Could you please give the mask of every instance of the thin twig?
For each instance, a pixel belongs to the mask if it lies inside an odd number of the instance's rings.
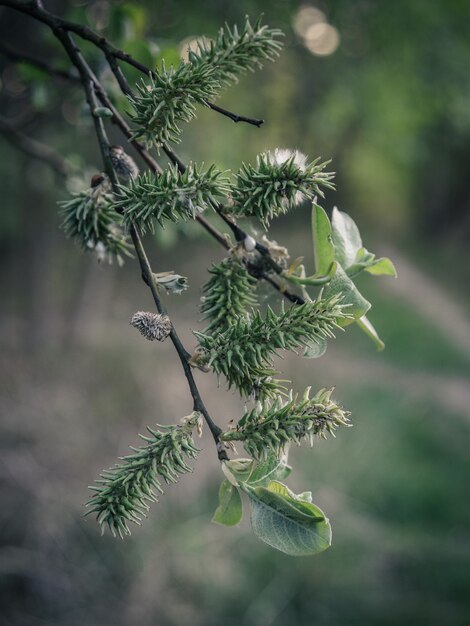
[[[129,54],[111,44],[106,38],[92,29],[84,25],[65,20],[54,14],[44,9],[41,2],[33,0],[26,2],[21,2],[18,0],[0,0],[0,5],[8,6],[33,17],[53,28],[62,28],[64,31],[76,33],[81,38],[89,41],[102,50],[113,72],[121,85],[123,74],[114,59],[118,59],[133,67],[147,76],[151,75],[155,75],[155,72],[135,59]],[[231,119],[235,122],[244,122],[259,127],[264,121],[239,115],[208,102],[207,105],[210,109]]]
[[[209,108],[229,118],[235,123],[244,122],[255,126],[259,128],[265,121],[262,119],[251,118],[233,113],[213,103],[207,103],[208,108]]]
[[[53,29],[59,29],[65,32],[73,32],[96,45],[103,51],[123,93],[128,95],[131,90],[125,78],[116,63],[111,64],[109,59],[120,59],[147,75],[154,72],[114,46],[105,38],[86,26],[65,20],[39,7],[33,2],[19,2],[19,0],[0,0],[0,4],[16,9],[39,20],[48,25]],[[162,172],[161,168],[141,144],[132,138],[132,131],[112,103],[97,77],[90,70],[95,90],[102,104],[111,110],[113,114],[111,121],[118,126],[144,160],[154,172]],[[225,213],[224,209],[222,205],[214,207],[219,216],[223,219],[232,231],[237,241],[242,241],[247,238],[247,233],[237,225],[235,221]],[[286,289],[282,290],[266,271],[257,270],[253,275],[257,278],[263,278],[285,297],[293,303],[303,299]],[[227,249],[229,248],[226,237],[201,216],[197,216],[197,221],[222,245]],[[269,265],[269,269],[280,275],[283,269],[273,259],[268,248],[255,241],[256,250],[262,255]],[[171,161],[183,172],[187,168],[176,153],[168,145],[164,145],[163,149]],[[261,120],[252,120],[246,118],[237,121],[248,121],[259,127]],[[239,117],[225,110],[219,110],[233,119]]]
[[[96,106],[93,74],[81,52],[74,42],[72,36],[61,28],[54,27],[53,32],[62,44],[72,62],[78,69],[85,92],[88,105],[94,121],[96,133],[99,143],[105,170],[110,177],[114,188],[116,188],[117,182],[109,151],[110,145],[106,132],[103,119],[93,114]],[[228,459],[225,448],[220,442],[220,435],[223,431],[211,418],[203,402],[196,384],[189,361],[190,354],[184,347],[176,332],[174,324],[170,333],[170,338],[180,359],[188,384],[193,401],[193,410],[202,413],[216,444],[219,460]],[[164,313],[164,308],[161,302],[156,281],[150,264],[137,229],[133,226],[130,230],[131,236],[140,265],[144,282],[149,286],[157,309],[160,313]]]
[[[270,275],[268,271],[258,267],[253,263],[248,263],[247,268],[251,275],[259,280],[264,279],[283,296],[292,303],[302,304],[306,301],[301,297],[285,288],[282,288]],[[218,204],[213,207],[219,216],[230,228],[237,242],[243,242],[248,236],[246,232],[238,226],[234,219],[225,213],[225,206]],[[255,240],[255,248],[267,263],[270,271],[274,271],[278,275],[282,274],[283,269],[272,257],[269,249]],[[178,156],[175,151],[165,143],[162,148],[169,158],[178,168],[180,172],[184,173],[187,167]],[[221,244],[222,242],[217,230],[217,234],[211,233]],[[202,223],[203,218],[199,217],[195,218]],[[222,240],[227,243],[227,239],[222,236]],[[203,226],[208,230],[206,222]],[[230,249],[227,244],[225,249]]]

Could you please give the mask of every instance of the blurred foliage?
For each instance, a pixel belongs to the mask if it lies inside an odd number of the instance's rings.
[[[317,500],[335,519],[333,548],[315,560],[293,560],[259,545],[244,526],[234,531],[207,524],[217,500],[218,479],[208,491],[183,479],[153,521],[124,544],[114,543],[80,518],[87,484],[100,468],[104,449],[111,460],[151,417],[183,415],[187,405],[178,390],[179,372],[168,351],[157,359],[151,344],[143,346],[122,328],[143,296],[134,267],[96,269],[61,237],[56,201],[67,196],[62,184],[42,163],[30,161],[1,139],[0,150],[2,201],[0,220],[2,311],[0,318],[2,412],[0,622],[15,626],[48,624],[91,625],[142,623],[246,626],[396,624],[465,626],[468,622],[469,514],[467,503],[470,348],[460,340],[450,306],[462,310],[470,273],[465,245],[469,232],[470,83],[468,79],[470,4],[465,0],[430,3],[425,0],[334,0],[315,4],[339,33],[339,47],[330,55],[314,55],[292,26],[301,3],[284,1],[190,2],[46,1],[47,6],[100,29],[145,64],[178,62],[182,42],[215,34],[220,24],[265,12],[265,21],[288,32],[280,62],[246,78],[225,93],[219,104],[240,113],[266,119],[261,129],[240,125],[202,108],[183,136],[182,157],[237,169],[242,159],[253,161],[257,153],[281,146],[333,159],[338,193],[327,193],[328,204],[337,204],[387,241],[397,242],[436,289],[432,300],[418,301],[415,284],[408,284],[408,300],[362,276],[373,299],[387,350],[377,357],[358,331],[340,338],[322,366],[296,372],[299,387],[336,380],[339,398],[353,413],[355,427],[312,451],[293,451],[303,467],[298,485],[309,483]],[[69,159],[77,174],[90,176],[101,166],[79,90],[23,65],[18,68],[0,55],[0,115],[15,119],[25,133],[50,144]],[[198,289],[207,279],[202,270],[219,253],[204,238],[161,253],[163,266],[188,276],[190,286],[175,314],[185,327],[197,307]],[[0,39],[11,46],[68,68],[48,32],[3,9],[0,13]],[[273,230],[278,241],[299,252],[310,251],[307,211],[299,210],[291,230],[281,218]],[[233,398],[202,380],[214,411],[229,419],[235,406]],[[83,47],[107,85],[113,84],[98,53]],[[219,470],[208,453],[207,468],[200,467],[201,483],[210,484],[209,472]],[[169,226],[163,235],[169,242],[181,236],[180,226]],[[134,82],[140,75],[127,67],[124,72]],[[174,395],[167,401],[169,378]],[[126,105],[115,89],[116,102]]]

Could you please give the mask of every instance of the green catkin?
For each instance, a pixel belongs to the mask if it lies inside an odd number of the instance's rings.
[[[334,188],[332,181],[333,173],[323,171],[329,162],[320,163],[318,158],[307,165],[307,157],[296,151],[283,150],[278,149],[273,152],[262,153],[258,156],[255,165],[243,164],[236,176],[236,180],[232,194],[234,205],[230,212],[241,217],[257,217],[266,228],[273,218],[286,213],[307,198],[312,198],[316,195],[324,196],[321,187]]]
[[[307,388],[302,398],[291,395],[285,403],[279,397],[271,404],[267,402],[261,403],[254,409],[245,413],[239,422],[236,428],[228,431],[223,436],[224,441],[242,441],[247,452],[257,460],[265,460],[269,454],[274,452],[278,458],[283,454],[287,445],[291,442],[301,444],[304,440],[311,446],[317,438],[326,438],[327,434],[333,435],[340,426],[350,426],[349,413],[331,399],[333,389],[321,389],[313,398],[309,398],[310,388]]]
[[[114,201],[114,208],[122,213],[124,224],[128,227],[133,224],[138,226],[141,232],[154,232],[155,222],[163,226],[166,221],[178,222],[191,220],[217,202],[217,197],[221,197],[227,194],[229,190],[228,182],[224,174],[213,165],[204,171],[201,166],[190,163],[183,174],[176,166],[170,165],[162,174],[147,172],[131,180],[128,186],[120,186]]]
[[[248,308],[255,306],[257,302],[255,294],[255,290],[257,281],[250,275],[242,262],[233,255],[214,265],[210,270],[211,278],[203,287],[204,298],[201,308],[204,320],[208,320],[209,324],[203,333],[212,334],[224,331],[240,317],[246,317]]]
[[[341,296],[337,295],[327,299],[322,299],[291,307],[277,315],[269,306],[264,318],[259,312],[255,312],[251,318],[240,317],[224,331],[214,336],[204,333],[195,332],[199,345],[199,353],[198,357],[200,364],[212,368],[217,375],[223,374],[227,380],[229,388],[234,387],[244,396],[254,395],[273,397],[278,393],[281,387],[273,377],[276,373],[272,365],[273,358],[279,350],[295,350],[324,339],[334,337],[334,330],[340,328],[338,323],[342,320],[351,318],[345,306],[341,304]]]
[[[200,414],[194,414],[183,420],[182,425],[160,426],[158,431],[148,427],[149,436],[140,436],[145,442],[145,446],[137,448],[131,447],[133,454],[123,457],[120,464],[109,470],[104,470],[96,482],[98,486],[89,487],[96,493],[87,504],[90,509],[88,514],[95,513],[103,531],[107,527],[114,536],[130,535],[129,521],[138,524],[149,509],[149,504],[158,500],[158,493],[162,494],[161,478],[166,483],[177,483],[178,475],[191,472],[192,468],[185,463],[184,456],[194,460],[199,452],[193,441],[192,433]]]

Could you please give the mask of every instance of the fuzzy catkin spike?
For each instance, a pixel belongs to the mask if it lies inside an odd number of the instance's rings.
[[[181,425],[158,426],[159,430],[147,428],[149,434],[141,437],[145,442],[144,447],[132,448],[133,454],[123,457],[120,463],[109,470],[105,470],[96,482],[98,486],[89,487],[96,493],[87,504],[90,509],[87,514],[95,513],[103,532],[107,526],[113,535],[122,537],[130,534],[128,522],[139,523],[149,509],[149,504],[158,500],[157,493],[163,493],[162,480],[167,483],[176,483],[180,474],[192,472],[192,468],[187,465],[185,458],[195,459],[199,451],[194,445],[192,432],[199,422],[199,413],[194,413],[183,420]]]
[[[167,70],[163,62],[161,70],[157,72],[146,81],[142,79],[136,86],[137,94],[128,97],[133,110],[130,116],[136,127],[132,138],[144,140],[148,148],[155,146],[159,147],[163,144],[169,142],[179,143],[181,133],[180,122],[188,122],[196,116],[196,104],[204,104],[215,97],[220,86],[216,76],[214,68],[207,64],[200,64],[196,65],[184,64],[175,69],[171,67]]]
[[[128,97],[132,108],[131,118],[136,126],[133,137],[144,140],[148,147],[157,146],[170,142],[179,143],[181,132],[180,123],[188,122],[196,116],[196,104],[205,105],[216,97],[220,88],[236,81],[239,75],[262,66],[262,61],[274,59],[282,46],[278,39],[283,33],[277,29],[270,29],[258,21],[253,26],[247,17],[243,29],[239,32],[236,26],[231,29],[227,26],[220,30],[215,40],[200,43],[198,52],[189,52],[189,63],[183,63],[176,68],[166,68],[165,64],[146,81],[144,80],[137,84],[137,94]]]
[[[135,223],[143,233],[149,231],[154,233],[154,221],[158,222],[163,227],[165,221],[177,222],[183,220],[193,219],[199,214],[217,202],[216,198],[227,194],[230,189],[227,179],[222,172],[212,165],[204,172],[201,166],[190,163],[183,174],[175,166],[171,165],[161,174],[147,172],[130,181],[129,186],[119,186],[118,193],[114,201],[114,207],[123,213],[124,224],[128,227]]]
[[[63,219],[61,226],[67,238],[72,239],[83,251],[95,253],[99,261],[106,260],[110,263],[115,259],[121,265],[125,256],[131,257],[129,240],[122,228],[122,218],[114,211],[110,180],[105,173],[93,175],[90,188],[81,192],[72,194],[72,198],[66,201],[58,202],[61,208],[59,212]]]
[[[305,440],[311,447],[317,438],[326,438],[327,434],[335,435],[335,431],[341,426],[351,426],[349,414],[331,398],[334,389],[321,389],[313,398],[309,398],[310,388],[307,389],[301,399],[291,393],[287,402],[282,402],[279,398],[271,405],[265,403],[244,414],[236,428],[225,433],[221,438],[225,441],[242,441],[247,452],[257,460],[265,460],[272,451],[279,457],[291,442],[299,445]]]
[[[149,341],[163,341],[167,338],[171,331],[172,325],[169,317],[161,314],[148,312],[138,311],[131,317],[130,324],[135,328]]]
[[[232,194],[234,205],[230,212],[241,217],[257,217],[266,228],[273,218],[285,213],[299,204],[306,198],[312,198],[316,195],[324,196],[320,186],[335,189],[331,180],[335,174],[323,171],[329,162],[322,163],[317,159],[308,164],[307,157],[298,152],[284,149],[277,149],[273,152],[262,153],[258,156],[255,165],[243,164],[236,177],[236,181]]]
[[[203,319],[211,321],[203,333],[211,334],[224,331],[241,316],[247,316],[247,308],[256,305],[255,289],[257,281],[248,272],[242,262],[233,255],[214,265],[209,271],[212,275],[209,281],[203,287],[204,297],[201,309]]]
[[[235,25],[232,29],[227,25],[219,30],[217,37],[213,40],[202,39],[198,44],[198,51],[189,53],[189,60],[192,65],[207,64],[214,68],[215,75],[222,85],[226,86],[238,80],[238,76],[249,71],[254,72],[257,68],[261,68],[265,60],[273,61],[279,54],[283,44],[278,39],[284,35],[279,29],[273,29],[261,24],[261,17],[252,25],[247,15],[243,28],[239,29]]]
[[[277,314],[269,307],[264,318],[256,311],[251,318],[240,317],[223,332],[213,336],[208,334],[195,332],[199,345],[197,360],[199,365],[212,368],[218,375],[222,374],[226,377],[229,388],[236,387],[241,395],[249,396],[254,393],[259,398],[276,396],[282,389],[280,382],[273,378],[277,373],[273,368],[273,357],[281,350],[294,350],[325,339],[334,337],[334,330],[338,328],[341,320],[353,318],[347,312],[347,307],[341,304],[341,295],[336,295],[329,298],[294,306]]]

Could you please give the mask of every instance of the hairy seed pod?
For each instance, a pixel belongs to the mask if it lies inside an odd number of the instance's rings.
[[[108,176],[103,172],[92,175],[90,183],[90,187],[91,191],[90,194],[92,198],[96,201],[106,194],[110,194],[112,190],[111,182]]]
[[[144,337],[150,341],[163,341],[167,338],[171,331],[171,322],[168,316],[149,312],[138,311],[131,317],[130,324],[138,330]]]
[[[110,156],[113,167],[119,179],[125,182],[135,178],[139,175],[139,168],[133,159],[126,153],[122,147],[116,145],[109,148]]]

